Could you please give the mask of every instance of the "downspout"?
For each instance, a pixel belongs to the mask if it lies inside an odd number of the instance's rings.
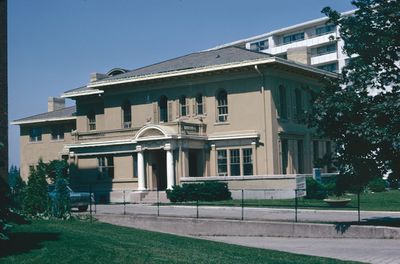
[[[266,176],[268,173],[268,169],[267,152],[267,132],[266,115],[265,88],[264,89],[265,78],[264,74],[259,70],[258,65],[254,65],[254,68],[256,72],[260,75],[261,79],[261,90],[263,101],[263,112],[264,130],[264,137],[265,159],[265,163],[264,161],[265,167],[265,172]]]

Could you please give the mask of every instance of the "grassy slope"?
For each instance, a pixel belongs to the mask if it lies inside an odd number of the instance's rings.
[[[91,223],[72,220],[70,221],[36,221],[29,225],[18,226],[13,229],[11,241],[6,244],[0,244],[0,263],[16,263],[20,264],[27,263],[247,263],[272,263],[276,264],[283,263],[353,263],[323,258],[306,256],[261,249],[250,248],[182,237],[121,227],[100,223]]]

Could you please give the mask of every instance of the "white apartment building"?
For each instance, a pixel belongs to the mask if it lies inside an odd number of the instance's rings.
[[[344,43],[340,36],[338,27],[329,23],[327,17],[321,18],[294,25],[259,35],[236,41],[215,47],[218,48],[229,46],[237,46],[252,50],[270,54],[276,56],[314,66],[321,69],[333,72],[341,72],[341,70],[346,64],[349,58],[344,54],[342,50]],[[346,16],[353,14],[355,10],[341,13]]]

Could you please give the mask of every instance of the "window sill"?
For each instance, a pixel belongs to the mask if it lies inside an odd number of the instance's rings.
[[[214,126],[221,126],[226,125],[230,125],[230,123],[228,122],[218,122],[214,123]]]
[[[29,141],[28,144],[38,144],[43,143],[42,139],[41,141]]]
[[[60,139],[56,140],[58,139],[54,139],[50,140],[50,143],[58,143],[63,142],[66,140],[64,139]]]

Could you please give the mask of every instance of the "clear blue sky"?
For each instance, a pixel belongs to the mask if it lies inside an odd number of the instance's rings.
[[[189,53],[213,47],[219,45],[324,16],[320,12],[323,7],[330,6],[341,12],[354,9],[348,0],[197,0],[31,0],[9,0],[8,10],[9,44],[9,120],[13,120],[47,111],[47,96],[58,96],[64,91],[87,84],[91,72],[106,72],[112,68],[117,67],[132,69]],[[10,164],[19,164],[19,127],[11,125],[9,131]],[[72,105],[74,101],[68,101],[67,105]]]

